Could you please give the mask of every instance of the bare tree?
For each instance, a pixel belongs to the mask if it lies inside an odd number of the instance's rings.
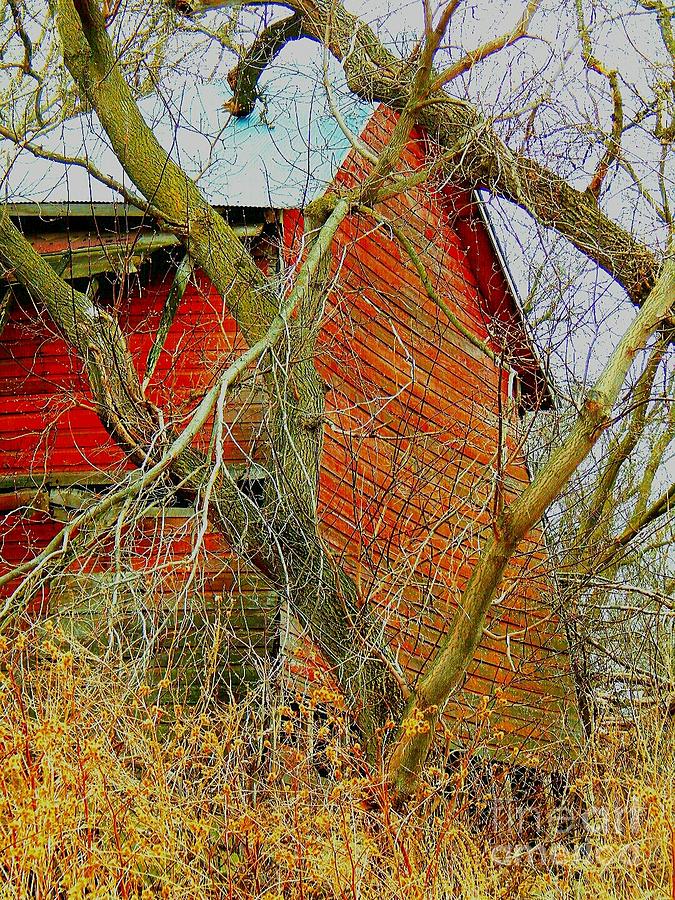
[[[186,431],[167,434],[160,411],[147,401],[115,316],[66,284],[35,252],[4,212],[0,221],[0,260],[45,308],[84,362],[102,422],[140,468],[138,474],[105,501],[109,511],[165,473],[191,493],[209,491],[211,520],[289,600],[293,610],[334,669],[354,711],[365,746],[375,756],[379,730],[391,717],[402,725],[388,755],[388,773],[400,797],[408,795],[427,756],[438,719],[473,658],[510,559],[616,419],[628,413],[625,428],[578,526],[577,548],[595,541],[596,518],[627,446],[642,433],[639,419],[670,344],[675,276],[669,191],[674,137],[672,73],[675,61],[670,9],[659,1],[642,3],[661,43],[648,97],[597,59],[588,12],[579,1],[573,10],[577,44],[564,52],[579,59],[599,111],[609,106],[609,122],[585,123],[586,153],[595,162],[584,185],[573,171],[578,152],[539,153],[545,131],[556,140],[555,103],[537,95],[530,78],[509,111],[487,114],[472,94],[472,76],[522,45],[537,20],[539,3],[529,2],[510,31],[471,48],[456,48],[462,4],[424,5],[422,35],[407,54],[395,53],[370,27],[336,1],[291,0],[280,7],[262,3],[262,26],[230,74],[235,115],[252,109],[260,74],[289,42],[303,37],[322,45],[343,67],[349,87],[360,98],[387,103],[399,116],[389,145],[375,158],[357,190],[323,197],[305,210],[307,254],[290,293],[262,274],[240,239],[158,141],[136,104],[157,69],[140,64],[141,48],[154,47],[159,67],[168,30],[183,28],[229,47],[236,43],[229,3],[180,1],[149,16],[96,0],[54,0],[40,17],[35,47],[26,26],[28,10],[11,1],[4,9],[14,63],[9,95],[17,114],[2,123],[2,135],[38,154],[44,153],[32,138],[54,119],[86,106],[93,108],[135,191],[119,186],[128,200],[144,208],[164,231],[177,236],[226,301],[249,347],[204,397]],[[541,227],[554,230],[625,292],[634,309],[616,320],[623,333],[606,355],[598,376],[575,401],[573,422],[554,444],[533,480],[511,503],[496,503],[491,528],[442,643],[409,697],[405,696],[397,666],[385,646],[372,646],[371,636],[379,634],[372,609],[360,603],[355,584],[324,551],[317,520],[317,475],[321,452],[324,390],[312,361],[330,273],[331,243],[341,222],[354,212],[377,216],[377,204],[428,178],[446,179],[499,197],[526,212]],[[224,472],[214,472],[191,446],[191,439],[244,373],[262,360],[273,414],[270,432],[274,470],[265,503],[258,507]],[[400,155],[415,124],[422,126],[438,145],[436,160],[429,170],[406,178],[396,172]],[[610,185],[623,178],[657,225],[637,237],[612,210]],[[625,545],[671,507],[672,489],[653,502],[648,478],[625,536]],[[637,130],[660,149],[652,181],[644,177],[625,144]],[[61,540],[13,575],[29,574],[66,544]],[[60,82],[58,98],[47,89],[48,72]],[[627,395],[626,378],[639,366],[641,371]],[[568,568],[579,567],[578,551],[571,551]],[[112,180],[81,160],[95,178]],[[364,646],[358,661],[349,650]],[[614,536],[604,553],[618,545]]]
[[[655,341],[645,365],[631,389],[629,409],[598,448],[599,452],[573,480],[558,512],[550,522],[554,564],[561,593],[561,610],[568,632],[581,717],[587,734],[592,735],[598,700],[604,697],[618,704],[633,697],[669,702],[672,685],[672,659],[668,644],[672,639],[673,579],[667,575],[672,565],[672,538],[675,486],[667,482],[667,472],[672,459],[672,443],[675,436],[675,403],[672,372],[667,375],[661,365],[667,353],[668,332]]]

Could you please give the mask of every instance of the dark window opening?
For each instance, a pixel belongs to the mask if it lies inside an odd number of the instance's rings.
[[[243,494],[251,500],[259,508],[263,506],[265,491],[265,478],[255,477],[245,477],[237,480],[237,486]]]

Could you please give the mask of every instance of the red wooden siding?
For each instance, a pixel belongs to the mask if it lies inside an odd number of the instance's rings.
[[[5,329],[0,350],[0,478],[66,472],[108,471],[128,465],[121,450],[111,441],[94,411],[80,361],[46,320],[43,312],[30,307],[15,308]],[[198,275],[186,292],[163,348],[148,393],[150,399],[162,406],[168,426],[183,424],[204,392],[223,368],[245,345],[223,303],[206,278]],[[141,291],[138,279],[131,277],[120,318],[139,372],[143,373],[174,271],[158,271],[154,262],[149,282]],[[252,445],[260,417],[260,407],[251,399],[232,412],[225,458],[239,462]],[[246,386],[239,397],[246,397]]]
[[[68,480],[102,484],[130,466],[124,454],[110,438],[95,413],[81,362],[54,330],[44,313],[27,304],[13,309],[0,346],[0,482],[4,488],[34,486],[47,489]],[[167,426],[181,427],[218,374],[246,345],[210,281],[198,274],[184,296],[155,370],[147,395],[162,408]],[[250,568],[230,555],[217,535],[207,531],[205,542],[208,553],[199,553],[199,577],[192,581],[188,604],[210,619],[212,632],[220,618],[221,653],[226,655],[237,677],[252,678],[254,652],[272,648],[277,640],[275,600]],[[172,515],[148,519],[125,537],[125,565],[138,572],[153,588],[150,621],[163,621],[190,572],[186,565],[194,548],[197,524]],[[123,296],[110,299],[120,307],[120,321],[139,371],[142,375],[175,271],[161,269],[155,256],[142,282],[132,275]],[[0,558],[4,571],[37,555],[63,525],[48,511],[24,516],[12,512],[0,517]],[[240,463],[259,453],[260,403],[250,385],[242,384],[236,404],[227,410],[223,452],[225,463]],[[82,592],[83,573],[93,568],[100,572],[112,569],[107,547],[95,546],[67,570],[72,592]],[[158,667],[168,660],[168,648],[174,648],[177,633],[186,645],[192,640],[186,632],[187,617],[173,632],[165,627],[152,663]],[[33,611],[46,606],[48,595],[58,596],[60,586],[53,581],[30,600]],[[207,426],[195,443],[208,446],[210,434]],[[16,582],[5,585],[2,595],[16,587]]]
[[[330,301],[321,338],[320,372],[330,386],[328,423],[325,432],[320,499],[324,533],[335,553],[359,581],[363,594],[382,609],[391,644],[413,681],[436,650],[491,525],[491,504],[499,438],[499,409],[506,411],[505,499],[526,485],[529,477],[517,441],[517,418],[507,395],[508,375],[456,330],[426,294],[414,266],[388,232],[366,216],[353,216],[339,229],[335,249],[337,280]],[[459,743],[469,735],[458,722],[476,723],[476,709],[489,700],[490,715],[481,718],[481,728],[512,746],[558,740],[569,691],[559,624],[548,607],[546,559],[541,536],[537,530],[524,544],[509,568],[501,600],[489,617],[488,629],[462,691],[450,707]],[[482,294],[470,257],[448,219],[448,191],[417,189],[378,208],[409,235],[436,289],[464,325],[485,341],[489,299]],[[377,150],[393,125],[393,116],[376,115],[363,136]],[[303,227],[300,214],[285,214],[286,242],[291,262]],[[424,164],[424,143],[412,140],[400,167],[411,172]],[[353,186],[365,167],[352,155],[339,174],[340,185]],[[513,329],[512,313],[502,307],[501,313]]]

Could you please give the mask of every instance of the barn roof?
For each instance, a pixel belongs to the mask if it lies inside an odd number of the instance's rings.
[[[301,208],[326,190],[352,146],[331,112],[321,74],[314,66],[270,67],[261,78],[262,99],[248,117],[236,118],[224,107],[233,94],[225,80],[183,85],[172,92],[150,95],[140,101],[141,110],[162,145],[198,184],[209,201],[216,206],[227,207]],[[119,202],[119,194],[90,176],[85,168],[61,165],[50,160],[34,157],[29,151],[9,151],[11,163],[3,185],[4,199],[11,204],[96,203]],[[87,159],[100,170],[135,191],[114,154],[94,113],[86,113],[65,122],[39,142],[45,150]],[[331,68],[331,98],[350,130],[359,135],[375,108],[356,99],[348,91],[336,67]],[[4,149],[13,148],[9,141],[3,141]]]

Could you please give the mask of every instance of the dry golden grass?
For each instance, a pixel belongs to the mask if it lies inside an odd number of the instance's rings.
[[[403,816],[390,808],[379,780],[367,772],[340,722],[339,710],[313,732],[330,775],[320,779],[307,757],[310,709],[262,708],[257,702],[179,707],[166,684],[154,689],[135,683],[131,669],[65,651],[57,636],[44,633],[2,645],[0,712],[0,898],[231,898],[371,900],[442,898],[473,900],[509,898],[590,898],[602,900],[671,898],[674,841],[672,737],[659,725],[628,736],[613,732],[580,766],[572,788],[588,822],[582,836],[564,845],[551,835],[533,847],[509,843],[505,834],[481,834],[458,798],[471,796],[474,785],[452,794],[446,775],[432,769],[416,806]]]

